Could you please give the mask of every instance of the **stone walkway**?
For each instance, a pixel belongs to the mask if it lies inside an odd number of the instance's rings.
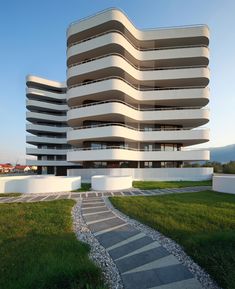
[[[206,190],[211,190],[211,186],[202,186],[198,187],[179,188],[171,189],[162,189],[148,190],[130,189],[122,191],[114,192],[98,192],[92,191],[77,193],[79,192],[68,192],[52,193],[30,194],[23,194],[17,197],[1,197],[0,193],[0,203],[28,202],[48,201],[52,201],[60,199],[74,199],[76,200],[81,198],[100,197],[124,196],[138,196],[145,195],[143,196],[158,195],[169,194],[173,193],[196,192]]]
[[[206,186],[200,187],[173,189],[145,190],[132,189],[119,192],[93,192],[77,193],[73,192],[67,193],[64,192],[58,193],[30,195],[24,195],[17,197],[0,197],[0,203],[27,202],[50,201],[61,199],[70,199],[81,200],[81,205],[82,215],[87,226],[98,241],[107,251],[116,265],[120,273],[125,289],[202,289],[201,284],[197,281],[189,270],[183,265],[171,254],[156,241],[135,228],[122,219],[107,207],[103,197],[116,196],[144,196],[168,194],[172,193],[195,192],[212,189]]]
[[[184,266],[171,254],[156,241],[149,237],[121,219],[107,207],[102,197],[91,197],[82,199],[82,215],[88,227],[101,244],[108,252],[119,270],[125,289],[142,289],[146,288],[157,289],[201,289],[202,287],[189,270]]]

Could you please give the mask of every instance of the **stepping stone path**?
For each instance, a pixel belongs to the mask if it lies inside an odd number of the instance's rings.
[[[123,191],[117,192],[97,192],[93,191],[85,192],[68,192],[52,193],[30,194],[23,194],[17,197],[1,197],[0,193],[0,203],[28,202],[49,201],[53,201],[59,199],[72,199],[77,200],[81,198],[101,197],[124,196],[143,196],[158,195],[176,193],[186,193],[202,191],[207,190],[211,190],[211,186],[201,186],[199,187],[193,187],[174,189],[165,189],[147,190],[131,189]]]
[[[184,266],[171,254],[156,241],[146,235],[133,227],[120,218],[107,207],[102,197],[90,197],[82,199],[82,214],[87,226],[100,243],[108,252],[119,270],[125,289],[142,289],[146,288],[157,289],[202,289],[201,285],[194,277],[190,271]]]
[[[17,197],[6,197],[0,198],[0,203],[27,202],[50,201],[61,199],[81,199],[82,203],[81,206],[82,214],[87,226],[98,241],[107,251],[118,268],[125,289],[202,289],[201,284],[197,281],[189,270],[183,265],[171,254],[156,241],[135,228],[122,219],[111,210],[104,202],[104,197],[115,196],[146,196],[188,192],[196,192],[211,189],[211,187],[205,186],[200,187],[173,189],[144,190],[132,189],[119,192],[87,192],[83,193],[69,192],[54,193],[48,194],[24,195]]]

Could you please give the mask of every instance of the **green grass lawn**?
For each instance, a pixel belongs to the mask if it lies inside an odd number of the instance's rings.
[[[16,197],[22,195],[21,193],[0,193],[0,197]]]
[[[235,195],[232,195],[209,191],[204,192],[175,194],[171,195],[155,196],[146,197],[142,196],[138,197],[114,197],[110,198],[113,205],[118,209],[133,218],[161,232],[165,235],[173,239],[184,247],[185,251],[199,264],[225,289],[235,289]]]
[[[184,187],[203,186],[212,186],[212,182],[211,180],[207,180],[205,181],[162,181],[133,181],[133,186],[134,188],[138,188],[144,190],[158,189],[169,188],[180,188]]]
[[[81,188],[76,190],[73,190],[73,192],[83,192],[90,191],[91,187],[91,183],[81,183]]]
[[[72,225],[71,210],[75,202],[71,200],[59,200],[59,201],[35,203],[26,203],[0,204],[0,289],[76,289],[105,288],[102,278],[101,271],[88,257],[89,249],[88,245],[77,240],[72,229]]]

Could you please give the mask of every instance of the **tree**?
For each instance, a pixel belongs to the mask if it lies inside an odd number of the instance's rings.
[[[235,161],[231,161],[228,163],[223,165],[223,173],[231,174],[235,174]]]

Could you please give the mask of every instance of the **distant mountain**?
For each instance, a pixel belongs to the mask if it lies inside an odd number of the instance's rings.
[[[230,145],[222,147],[217,147],[209,148],[210,152],[210,161],[217,161],[222,163],[226,163],[230,161],[235,161],[235,144],[231,144],[233,145]]]

